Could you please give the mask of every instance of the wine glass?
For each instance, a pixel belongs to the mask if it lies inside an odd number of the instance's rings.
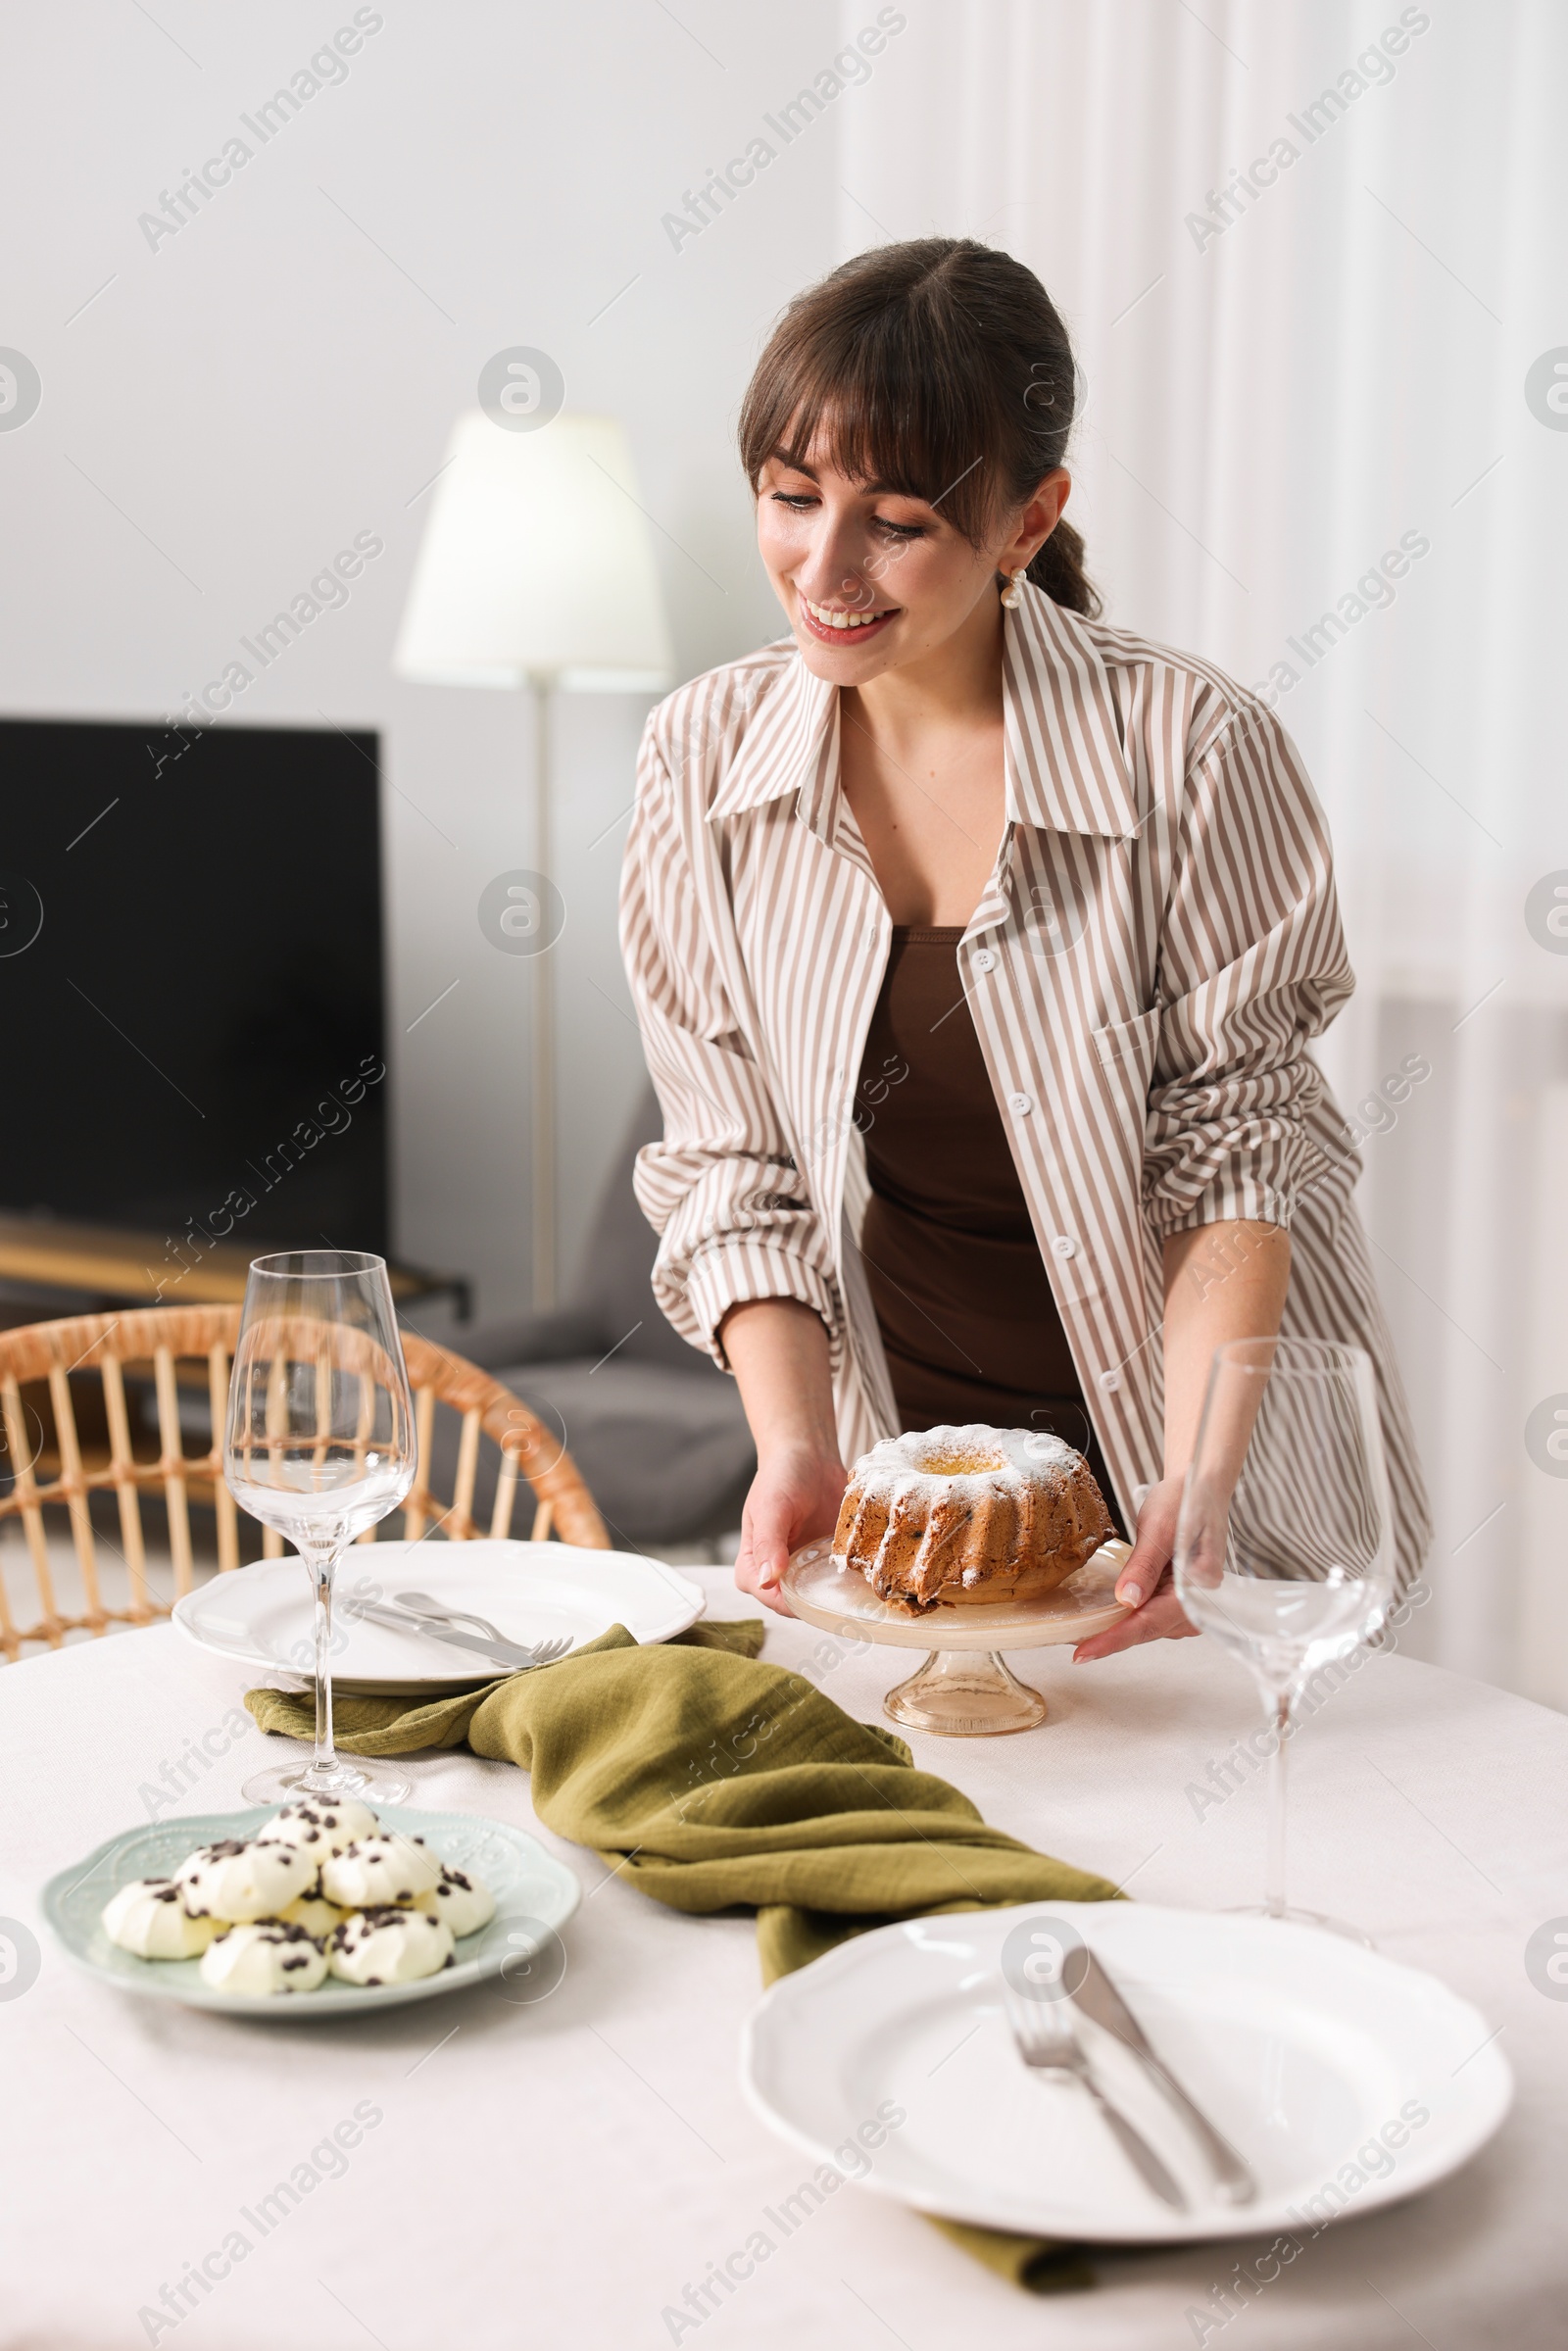
[[[311,1580],[314,1596],[316,1732],[314,1760],[267,1769],[243,1783],[242,1794],[253,1803],[356,1797],[395,1804],[410,1795],[412,1783],[401,1771],[343,1760],[333,1751],[331,1653],[333,1571],[349,1543],[399,1505],[415,1480],[416,1447],[412,1399],[385,1263],[378,1255],[313,1249],[259,1257],[251,1265],[231,1377],[224,1458],[225,1483],[241,1508],[293,1543]]]
[[[1393,1519],[1371,1358],[1356,1346],[1291,1337],[1232,1341],[1215,1350],[1192,1464],[1187,1473],[1175,1543],[1175,1591],[1189,1618],[1244,1659],[1257,1684],[1274,1742],[1270,1759],[1266,1888],[1260,1915],[1329,1927],[1366,1942],[1358,1930],[1288,1906],[1286,1898],[1286,1755],[1295,1706],[1309,1678],[1330,1662],[1347,1657],[1379,1630],[1393,1594],[1395,1570]]]

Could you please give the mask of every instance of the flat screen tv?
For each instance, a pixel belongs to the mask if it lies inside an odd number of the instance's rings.
[[[385,1251],[389,1241],[377,738],[374,734],[226,726],[207,728],[0,718],[0,1213],[44,1216],[167,1236]]]

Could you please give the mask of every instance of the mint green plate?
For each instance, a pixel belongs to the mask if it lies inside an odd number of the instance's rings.
[[[535,1837],[508,1824],[471,1815],[379,1806],[382,1827],[423,1837],[442,1862],[481,1877],[496,1896],[497,1914],[487,1926],[456,1943],[455,1964],[433,1976],[403,1984],[357,1986],[329,1975],[317,1992],[271,1996],[234,1995],[215,1990],[201,1981],[199,1960],[149,1962],[112,1944],[102,1926],[102,1911],[120,1887],[137,1879],[170,1876],[192,1849],[220,1839],[250,1837],[276,1807],[258,1807],[231,1814],[195,1816],[128,1830],[51,1880],[42,1892],[43,1913],[68,1954],[98,1977],[127,1990],[222,2013],[289,2022],[314,2022],[427,1999],[491,1979],[502,1978],[506,1997],[525,2005],[559,1983],[565,1966],[558,1932],[577,1908],[581,1889],[574,1873],[548,1853]]]

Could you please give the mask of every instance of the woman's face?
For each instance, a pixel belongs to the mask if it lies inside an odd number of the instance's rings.
[[[939,505],[852,481],[813,444],[803,466],[769,458],[758,481],[759,549],[808,666],[816,676],[842,687],[858,686],[890,670],[927,660],[986,611],[996,612],[996,575],[1027,563],[1055,525],[1071,484],[1063,468],[1047,475],[1021,513],[1001,519],[993,537],[978,549],[943,515]]]

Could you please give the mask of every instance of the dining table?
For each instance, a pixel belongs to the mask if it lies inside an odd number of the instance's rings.
[[[1226,2350],[1560,2351],[1568,2325],[1568,2231],[1561,2222],[1568,2067],[1568,1969],[1542,1964],[1555,1919],[1568,1942],[1568,1722],[1555,1711],[1391,1649],[1368,1656],[1312,1706],[1290,1745],[1292,1899],[1359,1924],[1389,1959],[1432,1974],[1476,2008],[1515,2076],[1516,2100],[1496,2134],[1465,2167],[1410,2200],[1336,2220],[1259,2286],[1255,2234],[1175,2246],[1095,2245],[1073,2283],[1041,2298],[997,2276],[914,2211],[858,2184],[823,2200],[724,2294],[692,2292],[756,2236],[812,2167],[748,2105],[738,2070],[743,2024],[761,1994],[753,1919],[674,1913],[535,1821],[524,1772],[462,1749],[414,1757],[415,1806],[486,1815],[535,1834],[583,1887],[557,1953],[529,1977],[331,2021],[241,2019],[130,1994],[74,1963],[53,1939],[38,1901],[48,1879],[128,1827],[238,1809],[243,1779],[292,1750],[244,1711],[247,1673],[165,1625],[73,1644],[0,1670],[0,2344],[4,2351],[101,2351],[174,2340],[182,2351],[633,2351],[698,2341],[703,2350],[1151,2351],[1221,2342]],[[1234,1661],[1205,1638],[1153,1643],[1081,1667],[1061,1648],[1012,1658],[1050,1708],[1040,1728],[993,1739],[907,1735],[917,1764],[959,1787],[992,1824],[1150,1902],[1213,1911],[1257,1900],[1264,1871],[1265,1794],[1251,1684]],[[763,1658],[804,1674],[855,1719],[873,1723],[909,1658],[768,1614]],[[712,1620],[759,1612],[718,1568],[690,1570]],[[279,2180],[293,2180],[264,2231],[250,2225]]]

